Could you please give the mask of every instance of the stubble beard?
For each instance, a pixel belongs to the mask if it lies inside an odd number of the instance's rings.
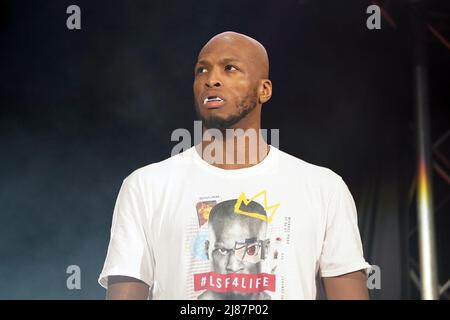
[[[226,117],[215,116],[213,115],[206,117],[203,116],[200,111],[200,107],[197,100],[195,102],[197,117],[202,121],[202,125],[207,129],[217,129],[221,131],[231,128],[240,121],[248,115],[257,105],[257,91],[255,90],[252,96],[248,95],[242,98],[238,104],[236,112]]]

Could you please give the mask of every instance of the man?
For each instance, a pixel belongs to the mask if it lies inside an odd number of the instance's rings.
[[[244,215],[235,213],[234,208],[238,199],[233,199],[216,204],[212,209],[208,219],[209,232],[209,240],[206,240],[205,247],[206,254],[211,263],[214,273],[208,275],[218,281],[224,279],[230,279],[228,283],[232,283],[236,276],[224,277],[220,277],[220,275],[252,274],[259,275],[262,270],[262,263],[266,258],[270,241],[266,239],[267,221]],[[235,291],[230,284],[230,290],[223,292],[225,293],[208,290],[199,295],[198,299],[211,300],[263,300],[270,299],[270,295],[265,292],[262,289],[256,292]],[[246,205],[242,205],[250,212],[257,212],[264,216],[267,216],[265,210],[261,204],[251,201]],[[244,281],[248,279],[241,279]]]
[[[107,258],[98,282],[107,289],[107,299],[146,299],[150,297],[156,299],[193,299],[231,297],[237,295],[243,298],[265,298],[267,294],[273,299],[315,299],[317,294],[316,278],[319,274],[323,279],[328,299],[368,299],[365,272],[370,266],[364,260],[353,198],[342,178],[329,169],[313,165],[287,154],[265,142],[260,130],[262,105],[272,97],[272,84],[269,78],[269,63],[266,51],[260,43],[250,37],[233,32],[224,32],[212,38],[200,51],[196,65],[193,89],[197,113],[203,124],[204,138],[198,145],[168,159],[136,170],[124,180],[115,205]],[[229,234],[226,241],[205,241],[210,237],[224,236],[215,224],[216,215],[225,213],[213,208],[225,202],[233,206],[224,214],[237,216],[231,219],[222,218]],[[235,223],[238,217],[250,218],[266,226],[267,240],[253,234]],[[245,137],[245,143],[240,144],[238,135],[216,135],[230,129],[257,132],[255,143]],[[226,273],[226,265],[245,263],[253,273],[231,268]],[[211,262],[219,268],[210,271],[212,251],[217,249],[216,254],[224,254]],[[252,202],[259,203],[265,213],[250,206]],[[241,151],[245,151],[242,159],[236,161]],[[272,251],[268,243],[276,244]],[[208,209],[214,214],[207,216]]]

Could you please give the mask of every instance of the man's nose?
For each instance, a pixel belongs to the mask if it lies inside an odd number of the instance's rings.
[[[216,71],[212,70],[211,71],[207,79],[205,85],[210,88],[214,87],[218,87],[222,86],[222,82],[221,82],[219,77]]]
[[[239,272],[243,270],[243,266],[241,262],[236,258],[234,254],[230,254],[228,260],[226,267],[226,268],[227,273],[235,273]]]

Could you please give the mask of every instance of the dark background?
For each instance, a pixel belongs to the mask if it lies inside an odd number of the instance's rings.
[[[176,143],[170,141],[171,132],[178,127],[193,130],[194,111],[192,89],[194,63],[198,52],[205,42],[215,34],[229,30],[244,33],[257,39],[267,48],[271,63],[270,77],[273,83],[273,97],[263,108],[263,128],[280,128],[280,149],[309,162],[330,168],[343,177],[352,192],[358,207],[360,225],[367,261],[381,267],[382,288],[371,292],[373,299],[416,299],[419,294],[409,276],[411,270],[417,270],[417,236],[415,230],[415,199],[407,196],[415,175],[415,130],[410,22],[411,6],[408,1],[381,1],[395,24],[382,18],[380,30],[368,30],[366,9],[372,1],[106,1],[4,1],[0,5],[0,287],[0,299],[103,299],[105,291],[96,283],[106,254],[114,202],[123,179],[136,168],[167,158]],[[449,107],[450,51],[428,32],[425,45],[428,51],[431,137],[434,142],[449,130]],[[449,185],[435,174],[436,230],[440,284],[450,277],[449,249]],[[450,7],[446,1],[427,1],[426,17],[448,40]],[[81,30],[68,30],[66,9],[71,3],[81,7]],[[68,290],[66,268],[73,264],[81,267],[81,290]],[[440,153],[450,157],[448,138],[439,147]]]

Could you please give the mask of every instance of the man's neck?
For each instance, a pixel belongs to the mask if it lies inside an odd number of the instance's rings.
[[[203,136],[202,143],[197,146],[197,151],[205,162],[222,169],[229,170],[247,168],[255,165],[263,160],[269,152],[270,146],[265,141],[262,135],[259,127],[257,128],[250,128],[250,130],[243,129],[244,136],[235,135],[230,131],[221,130],[221,137],[218,138],[214,133],[210,134],[207,129],[203,128]],[[201,150],[198,149],[201,145]]]

